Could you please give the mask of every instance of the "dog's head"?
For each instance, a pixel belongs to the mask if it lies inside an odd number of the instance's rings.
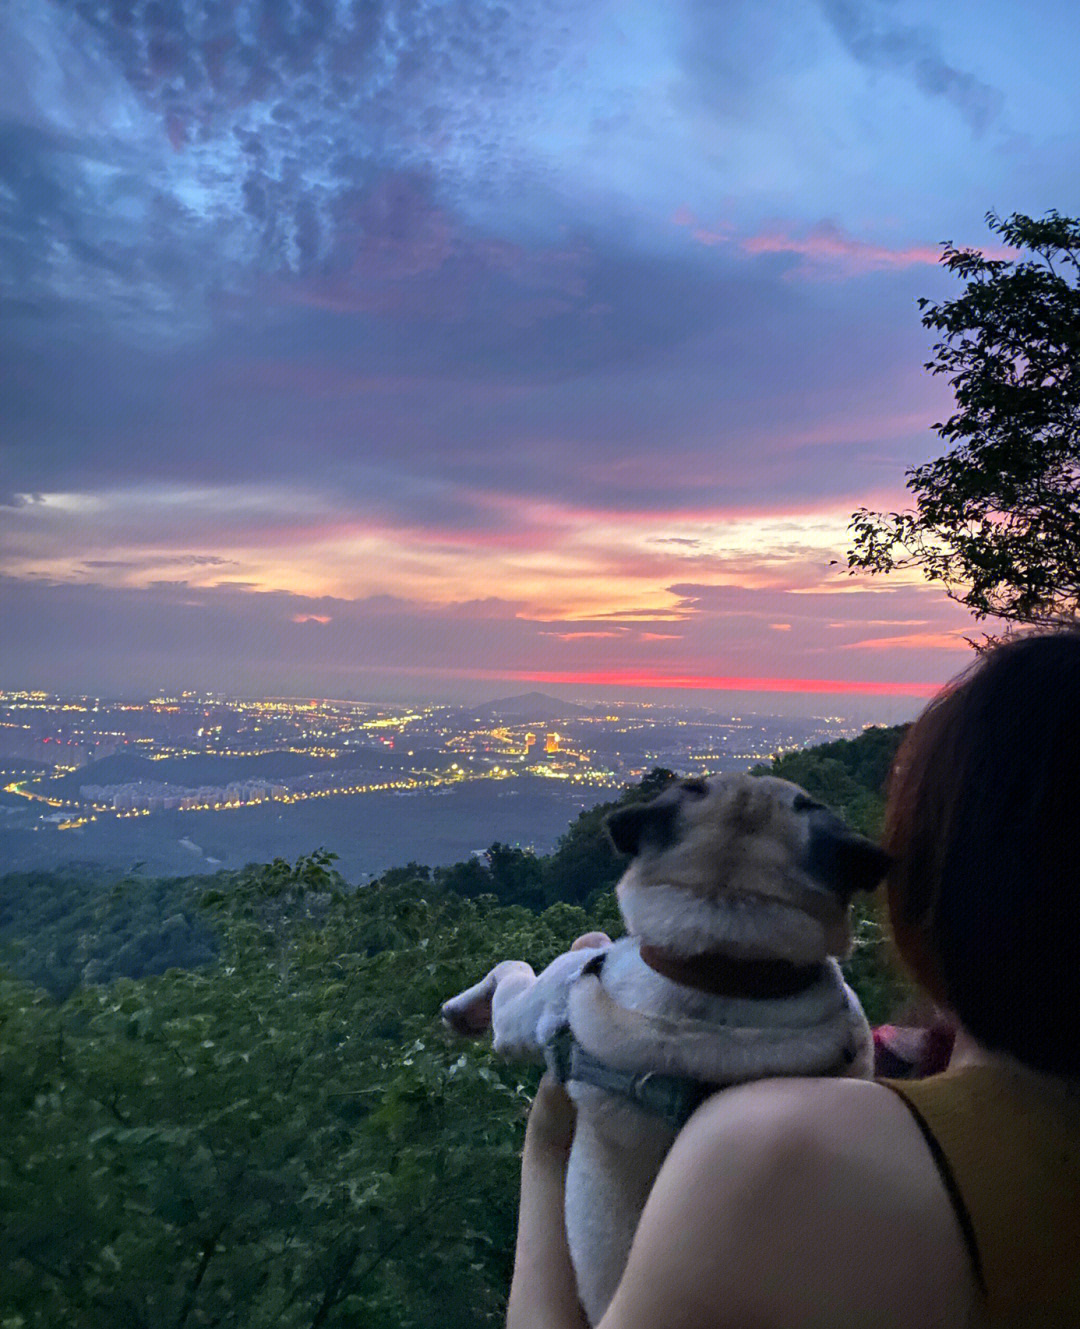
[[[633,859],[617,889],[629,930],[651,942],[689,953],[719,948],[742,954],[813,960],[824,954],[845,954],[850,945],[848,906],[854,893],[875,888],[889,866],[886,854],[795,784],[779,779],[738,773],[679,782],[651,801],[618,809],[607,820],[607,829],[616,848]]]

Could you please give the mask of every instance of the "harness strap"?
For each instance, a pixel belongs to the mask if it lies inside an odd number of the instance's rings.
[[[663,1120],[677,1133],[705,1099],[727,1086],[682,1076],[651,1072],[636,1072],[614,1068],[585,1050],[575,1039],[569,1026],[564,1024],[544,1046],[545,1062],[554,1077],[561,1085],[573,1081],[587,1084],[628,1100],[642,1110]],[[854,1061],[855,1049],[850,1039],[836,1064],[821,1074],[840,1074]],[[604,952],[590,959],[581,973],[599,978],[603,968]]]
[[[640,1073],[611,1067],[588,1052],[577,1043],[568,1026],[558,1031],[545,1047],[545,1055],[549,1069],[562,1084],[572,1081],[588,1084],[629,1101],[642,1110],[663,1120],[677,1132],[705,1099],[723,1087],[685,1077],[648,1072]]]

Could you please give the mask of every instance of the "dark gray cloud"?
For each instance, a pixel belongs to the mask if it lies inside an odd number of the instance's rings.
[[[212,294],[248,292],[251,277],[347,273],[356,258],[386,257],[370,237],[393,235],[401,210],[379,217],[365,203],[375,182],[388,171],[415,172],[448,198],[497,169],[524,89],[542,86],[573,39],[572,9],[565,0],[504,6],[489,0],[406,3],[245,0],[231,6],[166,0],[115,0],[60,6],[13,0],[0,21],[0,76],[9,84],[0,106],[5,135],[1,200],[6,286],[36,309],[55,299],[174,335],[197,332]]]
[[[203,567],[237,566],[236,560],[227,559],[210,555],[184,554],[186,555],[164,555],[155,557],[151,556],[135,559],[88,559],[82,561],[82,566],[91,569],[142,569],[170,564],[180,566]]]
[[[843,468],[852,486],[886,484],[915,459],[906,440],[867,447],[842,417],[850,411],[865,417],[871,439],[876,419],[891,412],[913,416],[925,391],[914,382],[925,352],[918,324],[880,326],[880,286],[823,314],[818,298],[784,285],[698,272],[673,262],[584,253],[577,267],[585,290],[568,294],[561,274],[558,291],[571,307],[514,325],[505,318],[520,288],[494,280],[456,320],[336,313],[295,304],[255,332],[225,327],[196,347],[170,352],[155,343],[131,349],[109,337],[45,350],[9,347],[7,359],[20,373],[0,383],[0,412],[9,423],[0,460],[8,487],[18,492],[107,490],[163,484],[194,493],[189,506],[162,510],[161,537],[174,551],[187,537],[214,551],[214,521],[238,534],[267,520],[262,509],[218,503],[204,511],[197,493],[217,486],[265,484],[299,496],[323,495],[328,513],[347,509],[484,530],[494,518],[469,496],[474,490],[534,495],[611,510],[698,508],[704,493],[710,504],[800,501],[836,488],[835,442],[847,444]],[[438,291],[438,277],[418,276],[418,289]],[[835,435],[821,419],[838,419]]]
[[[949,63],[941,52],[937,38],[928,29],[897,22],[886,0],[820,0],[823,12],[840,39],[855,59],[870,68],[890,70],[908,74],[923,93],[946,100],[957,108],[976,134],[981,133],[1000,115],[1004,102],[1003,93],[974,75]]]
[[[516,136],[543,128],[548,84],[565,94],[590,17],[567,0],[448,0],[209,4],[202,0],[86,0],[66,6],[11,0],[0,25],[0,134],[0,262],[7,304],[0,332],[3,485],[17,492],[197,479],[207,485],[260,476],[370,494],[373,468],[388,468],[380,486],[419,502],[413,487],[388,475],[399,464],[450,485],[499,484],[602,502],[644,501],[644,487],[626,465],[674,451],[730,460],[758,419],[782,429],[816,406],[806,399],[822,385],[873,384],[903,338],[861,330],[880,321],[880,305],[852,295],[843,310],[807,299],[768,256],[751,267],[674,229],[669,246],[642,245],[639,221],[616,208],[573,209],[544,178],[517,192],[564,209],[565,226],[529,231],[504,197],[497,227],[478,222],[475,196],[516,185]],[[740,55],[755,26],[698,45],[732,57],[746,90],[755,85]],[[825,479],[787,459],[765,478],[778,495]],[[718,501],[742,497],[762,476],[759,453],[714,491]],[[650,485],[655,502],[684,500],[690,483],[673,467],[671,480]],[[913,365],[926,357],[910,337],[901,349]]]
[[[527,485],[562,452],[566,466],[581,460],[582,433],[594,440],[596,459],[672,441],[672,429],[705,410],[725,382],[748,401],[726,407],[753,416],[748,385],[773,378],[778,344],[816,326],[816,316],[795,293],[765,279],[658,257],[625,255],[573,240],[560,249],[530,250],[504,242],[459,241],[412,181],[388,180],[370,211],[384,218],[384,231],[367,242],[394,277],[379,277],[375,259],[347,271],[263,289],[261,327],[229,320],[191,346],[173,347],[152,339],[134,347],[105,330],[95,338],[75,337],[66,326],[42,345],[30,319],[0,330],[10,374],[0,381],[0,408],[9,424],[9,486],[22,491],[199,477],[205,483],[296,474],[348,488],[355,468],[409,463],[414,473],[473,483],[516,468]],[[817,337],[804,369],[825,350]]]

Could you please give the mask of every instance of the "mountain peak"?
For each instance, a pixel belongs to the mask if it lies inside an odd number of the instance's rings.
[[[538,691],[494,700],[471,708],[462,708],[473,714],[528,721],[551,721],[586,714],[587,708],[559,699]]]

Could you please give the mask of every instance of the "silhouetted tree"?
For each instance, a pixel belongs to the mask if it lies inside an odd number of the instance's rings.
[[[979,618],[989,615],[1020,623],[1043,624],[1076,617],[1080,606],[1080,221],[1051,212],[1039,220],[1017,213],[1004,220],[988,213],[988,226],[1022,254],[1016,258],[989,258],[976,250],[944,245],[943,265],[967,283],[962,296],[940,303],[919,301],[924,325],[943,335],[925,368],[947,378],[955,391],[956,412],[933,427],[948,447],[942,457],[907,471],[907,486],[916,501],[910,512],[877,513],[862,509],[853,514],[854,547],[847,555],[849,569],[881,573],[914,566]]]

